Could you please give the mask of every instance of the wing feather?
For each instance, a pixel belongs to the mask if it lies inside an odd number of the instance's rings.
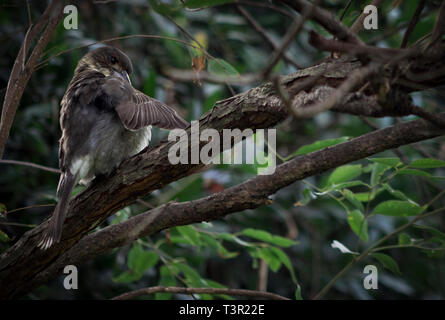
[[[130,98],[124,99],[120,99],[116,105],[116,110],[124,126],[130,130],[136,130],[151,125],[166,129],[185,128],[190,124],[179,116],[175,110],[160,101],[150,97],[130,86],[126,88],[133,90]]]

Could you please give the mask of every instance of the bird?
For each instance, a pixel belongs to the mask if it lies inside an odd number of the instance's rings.
[[[167,129],[184,129],[189,125],[176,111],[162,102],[146,95],[132,86],[129,76],[132,72],[133,68],[130,58],[122,51],[112,46],[103,46],[89,52],[80,59],[75,69],[74,74],[61,101],[60,124],[62,135],[59,142],[59,165],[61,173],[57,189],[58,201],[49,222],[38,244],[39,249],[46,250],[61,240],[62,229],[73,187],[78,183],[88,185],[96,176],[109,174],[125,159],[140,152],[150,144],[152,126]]]

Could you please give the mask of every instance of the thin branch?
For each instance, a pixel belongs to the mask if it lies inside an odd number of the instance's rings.
[[[268,34],[266,30],[241,6],[237,5],[236,7],[238,11],[242,14],[247,21],[260,35],[272,49],[276,51],[279,49],[275,42],[272,39]],[[287,63],[291,64],[300,69],[303,67],[300,65],[285,53],[284,52],[283,57],[283,58]]]
[[[290,28],[286,33],[282,41],[282,44],[275,50],[271,60],[268,65],[264,69],[263,74],[263,78],[266,79],[268,78],[272,70],[283,55],[290,44],[296,37],[301,30],[306,20],[311,14],[315,7],[316,6],[308,6],[303,12],[299,19],[294,21]]]
[[[442,42],[441,39],[445,32],[445,2],[442,2],[441,7],[440,6],[438,17],[434,26],[430,42],[429,47],[433,46]]]
[[[48,58],[41,61],[36,67],[36,69],[40,68],[47,64],[51,60],[57,57],[70,52],[73,51],[85,48],[101,43],[106,43],[119,40],[123,40],[135,38],[143,38],[156,39],[174,41],[182,44],[191,48],[200,49],[199,47],[190,43],[189,42],[174,38],[165,36],[153,35],[139,34],[131,35],[115,37],[102,40],[93,42],[89,44],[76,47],[68,49],[61,51],[54,55]],[[207,51],[203,50],[204,54],[213,58]]]
[[[259,2],[258,0],[254,1],[242,0],[238,0],[237,4],[244,5],[253,6],[266,9],[275,11],[281,14],[290,18],[290,19],[294,19],[295,18],[295,14],[290,12],[290,11],[278,6],[276,6],[270,3]]]
[[[128,300],[139,296],[152,294],[160,292],[167,293],[192,294],[207,294],[222,295],[222,294],[234,296],[242,296],[247,297],[267,299],[274,300],[291,300],[287,298],[273,293],[260,291],[241,289],[213,288],[195,288],[175,287],[171,287],[155,286],[136,290],[122,294],[111,299],[112,300]]]
[[[357,44],[361,44],[362,42],[358,37],[339,21],[329,12],[319,7],[314,5],[306,0],[281,0],[279,1],[286,4],[295,10],[301,13],[306,12],[306,10],[312,10],[308,18],[314,20],[328,31],[338,38],[340,40],[348,42]]]
[[[401,44],[401,48],[405,48],[408,44],[409,38],[412,32],[420,19],[421,15],[426,3],[426,0],[420,0],[415,12],[412,17],[410,21],[407,29],[405,33]]]
[[[29,29],[15,61],[10,75],[3,105],[0,127],[0,160],[2,157],[9,134],[21,97],[37,63],[56,28],[63,16],[63,2],[60,0],[53,0],[48,6],[37,22]],[[23,69],[23,62],[29,49],[31,44],[37,36],[44,29],[31,54]]]
[[[39,205],[34,205],[18,208],[11,210],[10,210],[3,214],[7,215],[20,211],[31,209],[45,207],[53,207],[56,205],[54,204],[43,204]]]
[[[342,21],[348,10],[352,4],[354,0],[349,0],[342,13],[339,20]]]
[[[364,56],[375,61],[386,62],[397,59],[401,59],[416,55],[420,51],[416,48],[403,49],[383,48],[375,47],[373,46],[353,44],[350,43],[327,39],[321,36],[315,32],[311,30],[309,39],[309,43],[316,48],[323,51],[340,52],[355,56]]]
[[[9,164],[25,166],[34,168],[50,172],[55,173],[59,173],[59,175],[61,171],[58,169],[45,166],[29,162],[24,161],[12,160],[0,159],[0,165],[1,163],[5,164]]]

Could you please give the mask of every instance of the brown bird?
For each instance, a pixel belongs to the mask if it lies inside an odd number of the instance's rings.
[[[59,164],[61,172],[57,193],[59,199],[46,231],[38,245],[41,249],[47,249],[60,240],[69,200],[73,187],[79,182],[85,184],[89,183],[97,175],[108,174],[125,159],[139,152],[148,146],[151,138],[151,125],[166,129],[185,128],[189,124],[179,116],[173,109],[161,102],[148,96],[132,87],[129,77],[132,71],[132,65],[130,59],[121,51],[113,47],[105,46],[92,51],[85,55],[79,62],[61,103],[60,123],[62,131],[59,152]]]

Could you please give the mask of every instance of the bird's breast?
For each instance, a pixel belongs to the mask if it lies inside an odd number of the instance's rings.
[[[79,170],[79,179],[89,180],[100,174],[108,174],[124,160],[138,153],[148,146],[151,138],[151,126],[146,127],[136,131],[130,131],[124,128],[121,122],[112,114],[105,113],[98,118],[89,135],[86,148],[88,149],[87,154],[77,158],[73,158],[71,172]]]

